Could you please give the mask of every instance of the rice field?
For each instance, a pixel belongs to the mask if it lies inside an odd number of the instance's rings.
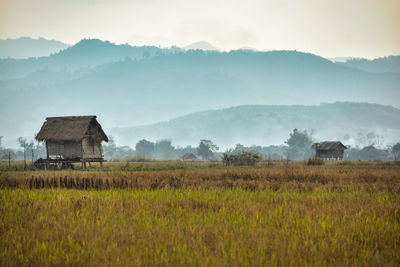
[[[0,266],[50,266],[54,265],[123,266],[246,266],[326,265],[398,266],[400,261],[400,165],[395,162],[347,163],[335,163],[318,166],[308,166],[301,163],[278,163],[251,167],[203,166],[173,169],[169,168],[130,170],[117,167],[101,169],[65,171],[0,171]]]

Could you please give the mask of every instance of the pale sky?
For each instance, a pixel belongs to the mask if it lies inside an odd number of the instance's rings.
[[[97,38],[118,43],[128,42],[133,45],[151,44],[165,46],[176,45],[181,46],[198,41],[206,41],[225,50],[236,49],[243,47],[251,47],[261,50],[295,50],[309,52],[326,57],[342,57],[346,56],[374,58],[383,56],[400,54],[400,0],[239,0],[203,0],[199,1],[187,0],[58,0],[0,0],[0,39],[17,38],[22,36],[39,37],[54,39],[73,44],[84,38]]]

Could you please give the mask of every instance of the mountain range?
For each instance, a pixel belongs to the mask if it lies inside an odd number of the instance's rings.
[[[343,101],[376,103],[400,108],[400,72],[398,66],[400,56],[382,58],[376,61],[367,61],[344,63],[335,63],[329,60],[312,54],[295,51],[275,51],[263,52],[248,50],[240,50],[227,52],[196,50],[185,50],[177,47],[161,48],[153,46],[133,47],[129,45],[116,45],[110,42],[93,39],[85,39],[74,45],[49,56],[25,59],[0,59],[0,135],[4,135],[4,141],[13,140],[22,135],[31,136],[39,129],[46,116],[97,114],[105,129],[151,124],[199,111],[246,105],[317,105],[322,102],[330,102]]]
[[[400,109],[382,105],[363,103],[338,102],[336,103],[325,103],[313,106],[293,105],[289,106],[281,105],[258,105],[240,106],[222,109],[197,112],[155,124],[135,127],[115,128],[108,130],[120,142],[134,146],[137,141],[143,139],[154,141],[165,139],[173,140],[174,144],[182,146],[190,144],[194,146],[198,145],[199,140],[206,138],[210,139],[222,147],[231,147],[235,144],[254,145],[260,145],[283,144],[289,138],[289,134],[295,128],[308,131],[316,141],[339,140],[348,145],[367,145],[369,141],[381,146],[384,142],[393,143],[400,140]],[[367,140],[367,134],[374,140]]]
[[[360,58],[353,58],[349,59],[345,62],[339,63],[340,64],[353,68],[369,72],[381,73],[382,72],[391,72],[400,73],[400,57],[398,56],[387,56],[389,57],[384,57],[371,60]]]
[[[53,40],[49,40],[42,38],[35,39],[28,37],[20,37],[22,38],[0,40],[0,58],[11,58],[18,59],[27,58],[48,56],[52,54],[56,53],[69,47],[69,45],[59,41]]]

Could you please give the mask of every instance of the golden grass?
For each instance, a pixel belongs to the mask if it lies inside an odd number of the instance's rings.
[[[230,266],[343,265],[394,266],[400,264],[400,166],[390,163],[348,164],[326,164],[322,166],[307,166],[303,164],[263,166],[247,168],[228,167],[155,171],[123,171],[119,170],[101,171],[6,171],[0,173],[0,265],[11,266],[85,265],[92,266],[126,265],[149,266],[198,266]],[[68,187],[68,180],[93,179],[125,181],[99,190],[89,182],[87,190],[63,188]],[[67,183],[61,185],[29,186],[33,176],[38,182],[66,177]]]
[[[282,163],[269,166],[245,167],[225,167],[219,166],[211,168],[202,167],[191,169],[185,169],[153,171],[149,170],[141,171],[127,171],[118,169],[103,171],[97,169],[82,171],[6,171],[0,172],[0,187],[23,188],[60,188],[91,189],[108,189],[112,188],[129,189],[157,189],[180,188],[184,189],[237,188],[256,190],[274,189],[272,190],[285,189],[312,190],[317,188],[330,191],[335,190],[341,191],[346,190],[361,190],[400,193],[400,185],[399,181],[400,165],[390,163],[346,164],[342,163],[338,164],[327,164],[320,166],[310,166],[300,163],[287,165]]]

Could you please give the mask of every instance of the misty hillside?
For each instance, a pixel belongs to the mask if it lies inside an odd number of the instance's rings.
[[[103,41],[95,39],[83,39],[75,45],[48,57],[33,58],[25,59],[4,59],[0,60],[0,80],[6,80],[20,78],[26,75],[45,69],[53,71],[73,73],[80,72],[105,63],[116,62],[129,58],[138,60],[160,54],[164,51],[169,52],[173,52],[178,49],[161,49],[153,46],[133,47],[129,45],[116,45],[107,41]]]
[[[296,128],[310,132],[314,131],[313,137],[318,141],[331,140],[340,140],[347,144],[353,145],[361,142],[359,133],[363,136],[370,132],[384,137],[376,142],[393,142],[400,141],[400,110],[393,107],[373,104],[342,102],[344,103],[323,104],[315,106],[242,106],[194,113],[164,122],[145,126],[125,128],[115,128],[108,131],[121,142],[134,146],[139,139],[146,139],[154,141],[162,139],[172,139],[174,144],[181,145],[189,144],[196,145],[200,139],[211,139],[219,145],[226,147],[231,147],[238,143],[248,145],[260,145],[283,144],[292,130]]]
[[[0,40],[0,58],[11,58],[18,59],[35,57],[39,57],[48,56],[55,53],[67,48],[70,45],[54,40],[49,40],[42,38],[35,39],[27,37],[22,37],[17,39],[10,39]]]
[[[378,58],[373,60],[352,58],[343,63],[337,63],[339,64],[361,70],[371,72],[378,72],[376,73],[385,72],[391,72],[400,73],[400,56],[388,56],[390,57],[386,57]]]
[[[51,56],[31,59],[0,59],[0,113],[13,115],[0,117],[0,135],[4,135],[4,143],[17,135],[32,136],[46,116],[76,115],[97,114],[106,128],[141,125],[158,122],[198,111],[243,105],[290,105],[297,104],[314,105],[324,102],[347,101],[376,103],[400,107],[400,74],[393,72],[378,73],[359,70],[342,65],[312,54],[293,51],[282,51],[260,52],[245,50],[225,52],[193,50],[185,51],[176,47],[167,49],[152,47],[134,47],[127,45],[116,45],[109,42],[86,39],[71,47]]]

